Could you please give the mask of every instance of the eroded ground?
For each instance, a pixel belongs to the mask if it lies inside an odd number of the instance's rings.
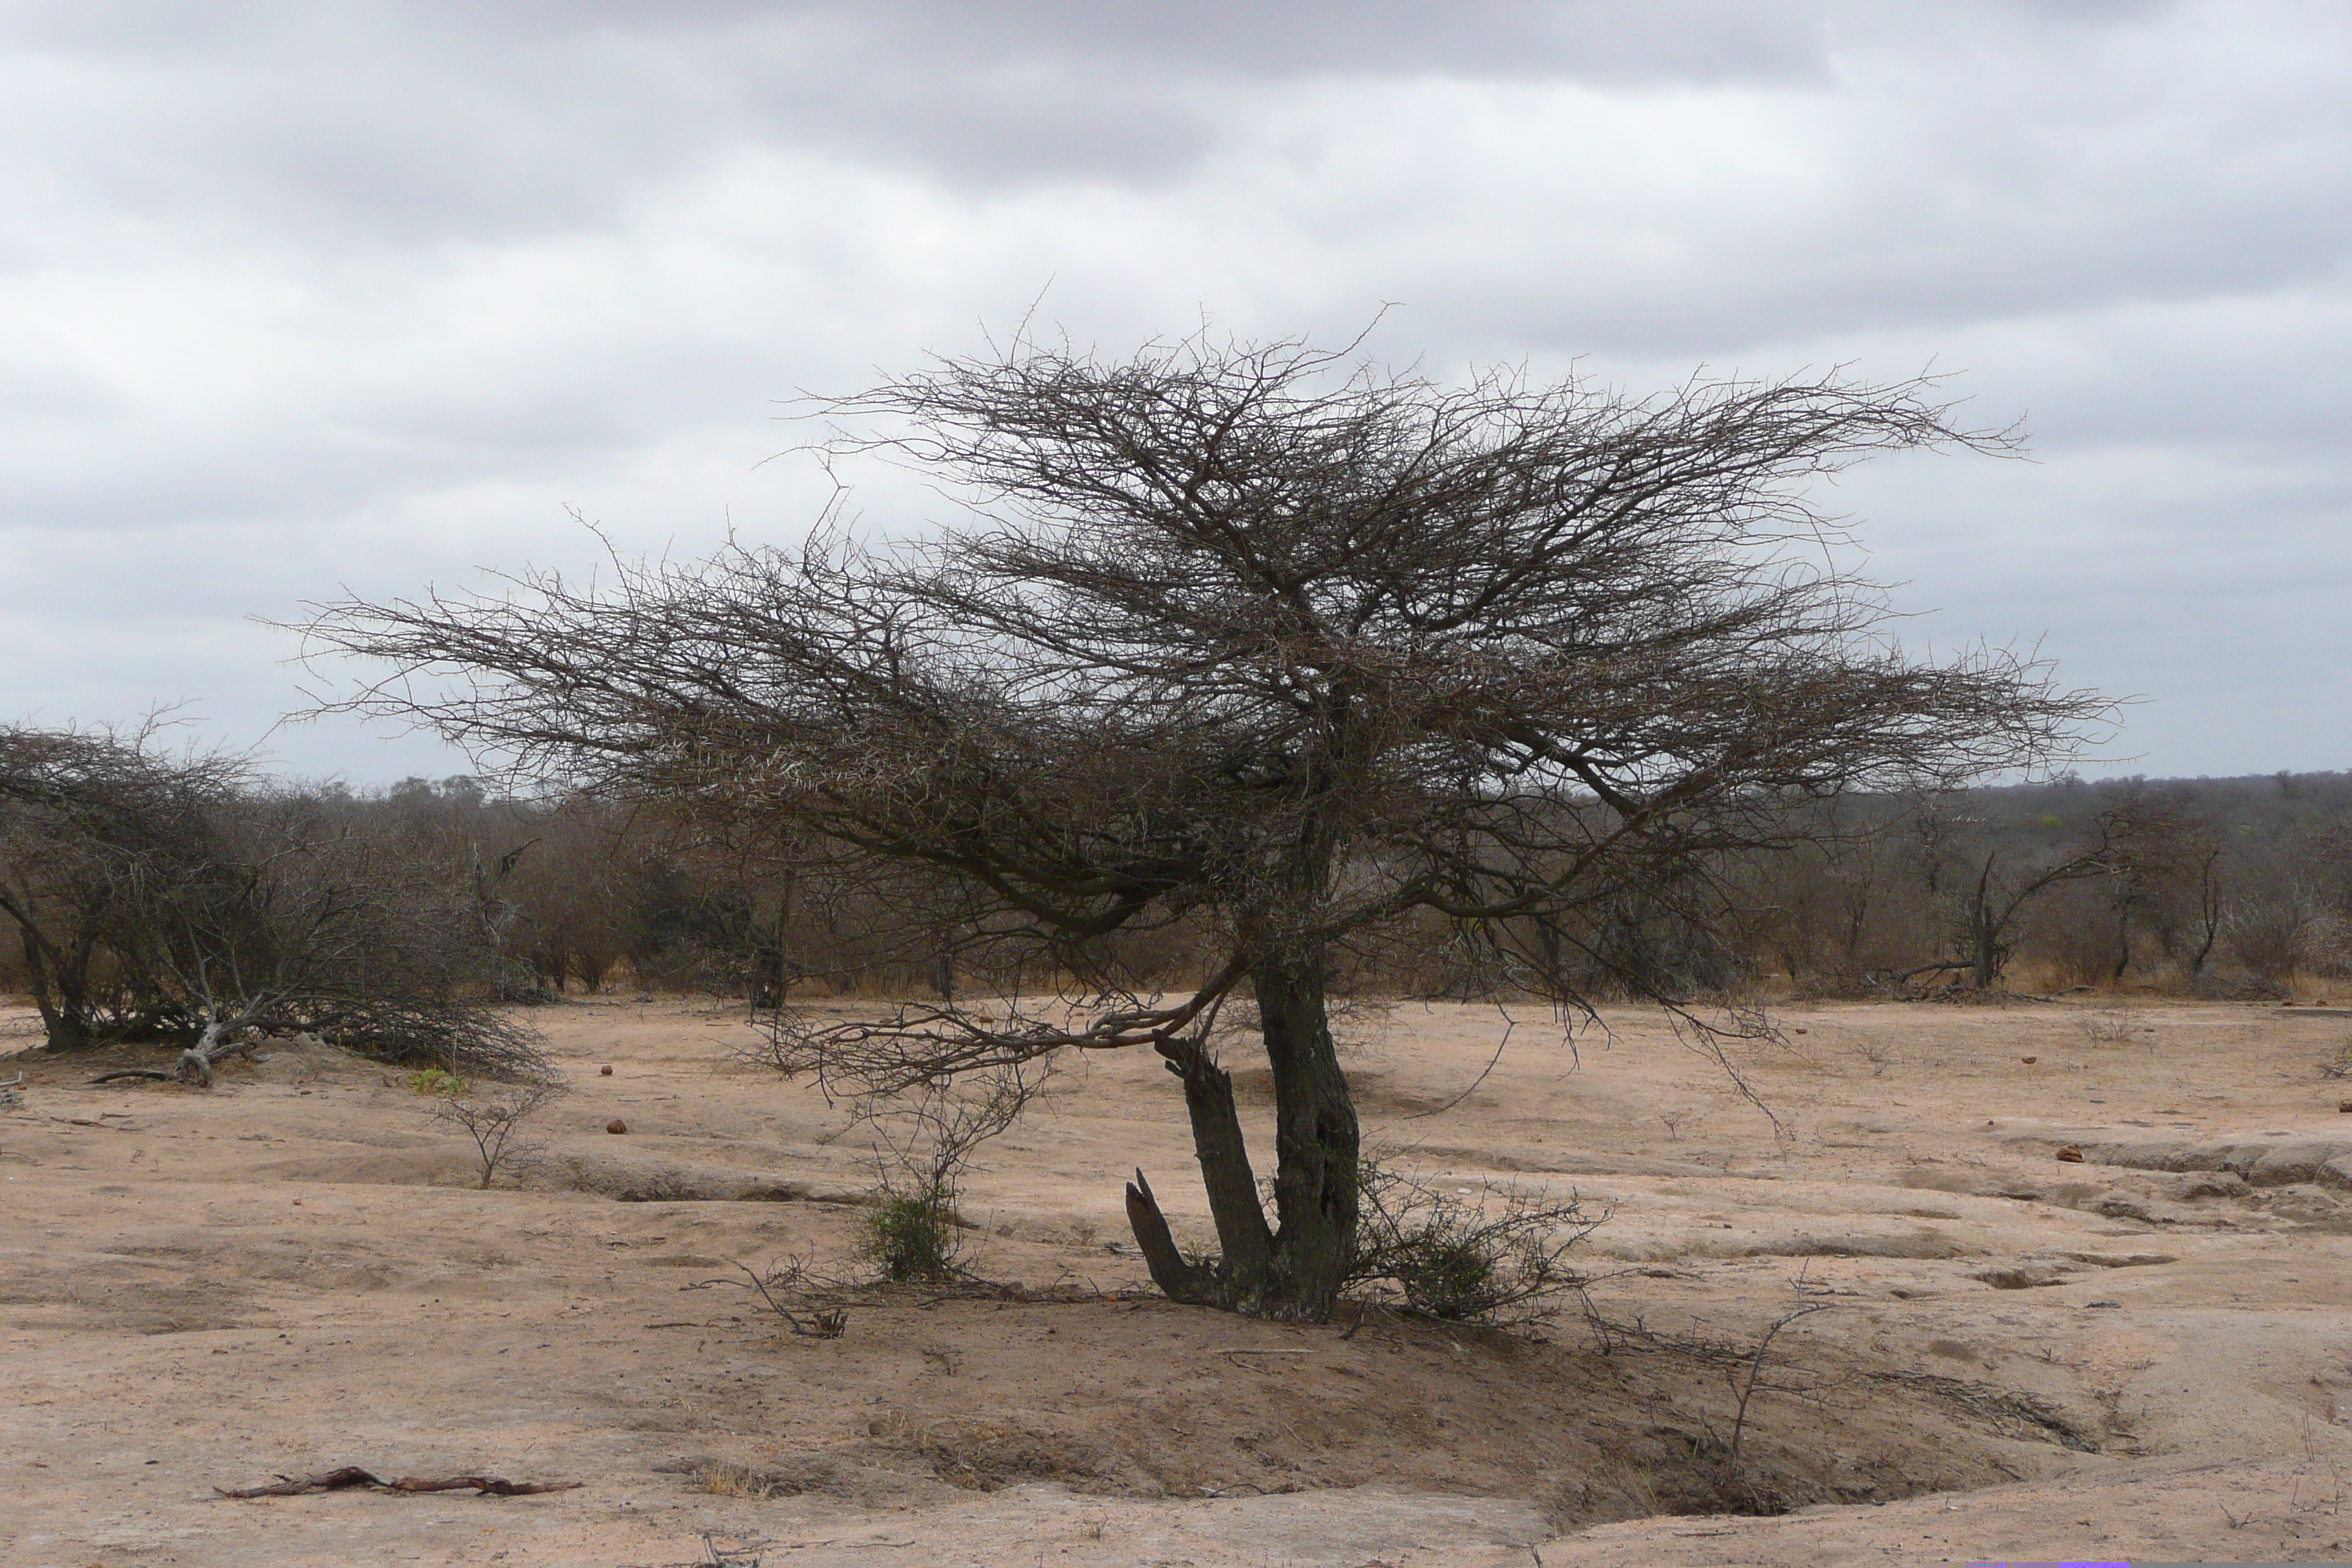
[[[18,1105],[0,1112],[0,1559],[12,1563],[1251,1563],[1805,1564],[2129,1554],[2242,1560],[2346,1556],[2343,1475],[2352,1468],[2352,1119],[2341,1062],[2352,1018],[2250,1006],[1835,1006],[1783,1010],[1788,1048],[1754,1047],[1737,1063],[1778,1124],[1646,1015],[1626,1012],[1567,1051],[1541,1016],[1523,1018],[1484,1082],[1504,1025],[1492,1011],[1406,1005],[1355,1014],[1346,1059],[1383,1157],[1474,1194],[1516,1181],[1610,1212],[1584,1252],[1595,1321],[1570,1310],[1536,1339],[1374,1318],[1318,1329],[1261,1324],[1122,1296],[1144,1283],[1122,1234],[1120,1178],[1142,1165],[1182,1228],[1204,1236],[1176,1087],[1148,1060],[1097,1060],[986,1155],[968,1184],[969,1263],[1010,1289],[990,1296],[859,1291],[839,1340],[790,1337],[738,1289],[687,1287],[793,1255],[846,1269],[871,1155],[839,1108],[738,1059],[751,1037],[738,1015],[619,1000],[540,1012],[572,1094],[543,1115],[549,1147],[524,1185],[470,1190],[465,1154],[401,1076],[322,1050],[287,1049],[205,1091],[87,1082],[92,1066],[25,1056]],[[348,1464],[394,1474],[579,1480],[580,1489],[522,1500],[346,1493],[230,1502],[212,1490]],[[1828,1305],[1784,1328],[1758,1371],[1760,1336],[1798,1305]]]

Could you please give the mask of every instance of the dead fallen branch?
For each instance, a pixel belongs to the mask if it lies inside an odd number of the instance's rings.
[[[684,1290],[699,1290],[720,1287],[742,1288],[756,1292],[768,1310],[795,1335],[817,1339],[839,1339],[845,1331],[846,1311],[838,1306],[803,1307],[807,1316],[793,1310],[813,1282],[808,1271],[808,1258],[799,1258],[779,1264],[772,1263],[764,1274],[738,1260],[735,1266],[746,1278],[740,1280],[721,1279],[690,1282],[679,1288]]]
[[[436,1479],[408,1476],[387,1481],[359,1467],[344,1467],[298,1478],[281,1476],[278,1484],[241,1489],[215,1489],[222,1497],[239,1500],[301,1495],[311,1492],[364,1488],[384,1493],[425,1493],[471,1489],[479,1495],[506,1496],[535,1495],[578,1489],[583,1482],[512,1482],[500,1478],[467,1475]]]
[[[123,1069],[99,1075],[89,1081],[93,1085],[100,1085],[118,1080],[133,1079],[155,1081],[171,1081],[176,1077],[173,1073],[152,1069]]]

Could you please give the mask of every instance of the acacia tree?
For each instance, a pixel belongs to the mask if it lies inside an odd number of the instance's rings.
[[[876,452],[928,469],[961,498],[963,517],[908,544],[863,547],[835,517],[799,552],[733,546],[703,566],[625,568],[610,590],[527,574],[505,594],[324,606],[309,626],[313,647],[390,661],[394,673],[343,695],[342,706],[407,718],[562,784],[773,826],[848,870],[919,867],[960,889],[959,949],[1063,978],[1052,995],[900,1005],[845,1025],[780,1021],[778,1060],[883,1092],[1071,1050],[1154,1050],[1180,1081],[1220,1247],[1205,1263],[1181,1256],[1139,1171],[1128,1206],[1154,1279],[1171,1297],[1273,1315],[1324,1316],[1345,1279],[1358,1218],[1358,1121],[1328,1026],[1325,992],[1336,952],[1412,921],[1445,921],[1511,984],[1576,1005],[1579,981],[1619,968],[1591,915],[1655,893],[1696,916],[1709,859],[1787,837],[1789,797],[1969,777],[2043,760],[2099,707],[2005,652],[1919,663],[1883,637],[1884,596],[1826,563],[1837,536],[1807,496],[1811,482],[1873,451],[1938,446],[2006,450],[2009,435],[1963,430],[1928,382],[1696,382],[1648,400],[1491,374],[1455,386],[1358,367],[1297,342],[1223,346],[1198,337],[1115,362],[1024,342],[1001,356],[950,361],[826,405],[829,456]],[[1212,1033],[1229,997],[1249,1009],[1273,1075],[1276,1127],[1270,1220]],[[1179,994],[1129,984],[1112,957],[1119,933],[1177,923],[1212,935],[1217,957]],[[1677,1004],[1674,972],[1641,964],[1624,984]]]

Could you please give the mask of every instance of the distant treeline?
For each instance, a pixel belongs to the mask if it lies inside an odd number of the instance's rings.
[[[470,1002],[519,1004],[619,987],[701,994],[772,1005],[788,995],[941,994],[1051,980],[981,972],[971,955],[994,950],[966,919],[951,878],[851,880],[805,846],[714,839],[688,813],[498,795],[475,778],[410,779],[381,791],[275,784],[216,764],[188,786],[184,763],[102,779],[114,815],[69,812],[19,787],[0,810],[0,989],[42,999],[59,1043],[184,1035],[200,1026],[204,932],[226,925],[220,889],[240,888],[238,963],[287,963],[280,951],[328,914],[376,907],[375,942],[430,952],[428,992]],[[1550,935],[1537,958],[1572,975],[1639,973],[1684,992],[1858,996],[2097,986],[2253,1000],[2352,975],[2352,773],[2324,773],[2189,781],[2132,779],[1776,804],[1779,847],[1717,861],[1685,886],[1622,890],[1596,902],[1570,942]],[[1434,917],[1350,952],[1339,982],[1359,991],[1445,996],[1507,989],[1479,943]],[[1120,961],[1138,986],[1187,980],[1216,963],[1203,925],[1177,911],[1121,937]]]

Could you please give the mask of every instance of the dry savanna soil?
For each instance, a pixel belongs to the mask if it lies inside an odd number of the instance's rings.
[[[1501,1331],[1353,1310],[1325,1327],[1256,1322],[1153,1300],[1123,1229],[1121,1180],[1150,1172],[1182,1240],[1208,1239],[1176,1085],[1146,1058],[1099,1058],[1067,1075],[966,1179],[961,1261],[981,1286],[881,1287],[856,1255],[875,1153],[845,1109],[745,1059],[757,1037],[738,1013],[668,1001],[596,999],[535,1011],[569,1091],[530,1124],[541,1145],[481,1190],[472,1152],[407,1077],[314,1044],[266,1045],[208,1090],[90,1078],[162,1053],[0,1061],[0,1561],[30,1565],[435,1563],[1527,1564],[1903,1563],[1991,1558],[2322,1559],[2352,1555],[2352,1121],[2351,1018],[2315,1009],[2145,1004],[1791,1006],[1730,1061],[1754,1097],[1650,1014],[1628,1009],[1566,1041],[1549,1018],[1454,1006],[1358,1005],[1343,1020],[1344,1058],[1381,1157],[1470,1201],[1538,1193],[1607,1217],[1575,1253],[1588,1286],[1547,1323]],[[383,1478],[478,1475],[578,1486],[527,1498],[353,1489],[236,1501],[225,1489],[356,1464]],[[838,1280],[839,1337],[796,1335],[730,1277],[796,1258]],[[1264,1075],[1241,1072],[1245,1110],[1271,1146]]]

